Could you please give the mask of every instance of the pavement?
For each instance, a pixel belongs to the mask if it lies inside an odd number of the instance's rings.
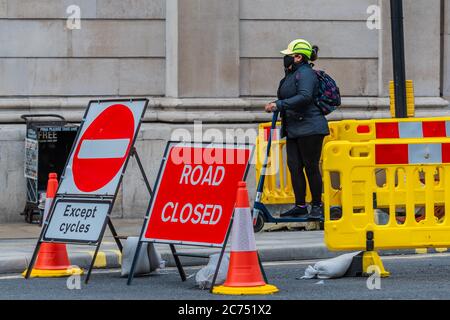
[[[262,262],[309,260],[327,259],[345,253],[343,252],[330,252],[324,244],[324,231],[305,231],[283,225],[268,224],[262,232],[255,234],[257,250],[258,249]],[[39,225],[31,225],[26,223],[0,224],[0,274],[21,272],[25,270],[30,260],[39,235],[40,229]],[[122,255],[108,230],[107,230],[95,263],[95,268],[120,268]],[[68,244],[67,248],[71,264],[87,269],[92,259],[95,250],[94,246]],[[143,223],[142,219],[114,219],[113,223],[120,237],[138,236]],[[191,253],[208,255],[218,253],[220,249],[188,246],[177,246],[177,251],[185,253]],[[446,252],[447,248],[442,249],[414,250],[401,250],[381,251],[380,255],[414,254],[419,253]],[[156,248],[166,262],[166,266],[171,267],[175,265],[169,246],[165,244],[156,244]],[[181,257],[182,265],[187,266],[198,266],[207,264],[206,259],[191,257]]]

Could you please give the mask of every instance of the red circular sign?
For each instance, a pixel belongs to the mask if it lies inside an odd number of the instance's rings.
[[[73,162],[73,176],[74,182],[78,189],[83,192],[93,192],[107,185],[117,174],[126,160],[133,141],[134,131],[134,119],[132,111],[126,106],[121,104],[115,104],[104,110],[91,124],[84,133],[79,142],[75,151]]]

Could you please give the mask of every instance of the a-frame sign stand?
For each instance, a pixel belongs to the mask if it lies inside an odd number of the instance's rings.
[[[54,200],[51,206],[47,217],[43,224],[40,235],[25,275],[26,280],[30,277],[33,268],[42,242],[96,245],[96,249],[93,255],[85,281],[86,285],[88,283],[107,225],[121,253],[122,245],[111,219],[111,212],[130,157],[133,156],[136,160],[147,187],[151,191],[149,183],[138,154],[134,146],[148,103],[148,99],[131,99],[129,100],[108,100],[90,101],[68,159]],[[117,174],[113,171],[113,177],[103,185],[103,189],[108,188],[106,194],[96,193],[87,193],[74,188],[74,165],[77,161],[82,163],[77,165],[81,168],[87,158],[89,165],[103,165],[109,159],[116,161]],[[59,207],[66,204],[65,213],[67,213],[70,207],[80,206],[78,212],[89,212],[90,207],[93,219],[98,208],[97,217],[92,226],[93,231],[85,237],[78,235],[72,237],[58,234],[58,229],[53,226],[62,222],[66,223],[69,219],[61,217],[61,211]],[[114,123],[118,123],[119,130],[126,125],[126,115],[133,126],[128,126],[128,137],[117,137],[121,132],[114,127]],[[108,138],[94,136],[100,132],[109,132]],[[115,144],[119,145],[117,149],[123,149],[118,151],[114,150]],[[83,142],[88,146],[84,149]],[[86,234],[91,229],[87,228]],[[77,192],[71,192],[72,188]],[[89,135],[89,139],[84,138]]]
[[[155,201],[154,196],[155,196],[148,185],[151,197],[151,200],[145,216],[143,226],[140,233],[138,242],[127,281],[127,285],[131,285],[134,275],[135,269],[141,248],[142,248],[143,238],[146,228],[150,218],[150,212],[152,207],[152,203]],[[203,258],[208,259],[209,255],[186,253],[177,252],[175,245],[178,243],[169,243],[162,241],[153,240],[151,241],[144,241],[149,243],[164,243],[169,244],[177,269],[182,281],[186,281],[187,277],[179,257]],[[230,218],[230,222],[228,226],[223,244],[219,246],[196,245],[200,247],[213,247],[221,249],[218,261],[211,284],[210,292],[212,292],[216,282],[218,275],[221,263],[222,262],[232,229],[233,223],[234,211]],[[157,190],[165,168],[165,162],[168,161],[170,145],[178,142],[169,141],[166,147],[163,158],[153,190]],[[265,272],[258,255],[259,262],[262,273],[265,280],[267,283],[267,278]],[[243,176],[243,180],[246,180],[248,169],[248,165]],[[180,245],[184,245],[187,243],[179,242]],[[251,158],[253,154],[253,148],[250,157]],[[202,144],[206,145],[209,143],[204,143]]]
[[[136,148],[133,146],[130,151],[130,156],[134,157],[137,163],[143,179],[145,183],[146,187],[151,195],[153,194],[152,190],[145,172]],[[109,216],[108,215],[107,221],[112,235],[121,253],[123,252],[123,247],[120,240],[118,235]],[[101,239],[97,245],[97,246],[92,259],[85,281],[86,285],[89,281],[91,273],[94,267],[95,262],[101,243]],[[104,235],[104,230],[101,237],[102,240]]]

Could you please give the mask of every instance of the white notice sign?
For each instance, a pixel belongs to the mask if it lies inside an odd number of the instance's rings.
[[[111,205],[110,201],[103,201],[72,199],[66,199],[62,200],[58,199],[55,205],[52,217],[44,236],[44,241],[48,241],[52,240],[59,241],[66,241],[91,242],[95,243],[98,242]]]

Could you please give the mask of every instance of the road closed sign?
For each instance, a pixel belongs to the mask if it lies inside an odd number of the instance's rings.
[[[77,199],[65,199],[63,200],[56,200],[52,217],[44,235],[44,241],[74,241],[98,243],[111,205],[110,201],[85,201]]]
[[[140,100],[90,102],[74,146],[70,155],[58,193],[61,194],[114,196],[119,185],[124,168],[132,147],[148,102],[145,98]]]
[[[221,246],[224,242],[232,218],[238,182],[244,180],[246,175],[253,148],[247,145],[204,144],[196,143],[169,143],[166,152],[155,187],[155,192],[149,207],[148,218],[141,241],[151,241],[169,243]]]

